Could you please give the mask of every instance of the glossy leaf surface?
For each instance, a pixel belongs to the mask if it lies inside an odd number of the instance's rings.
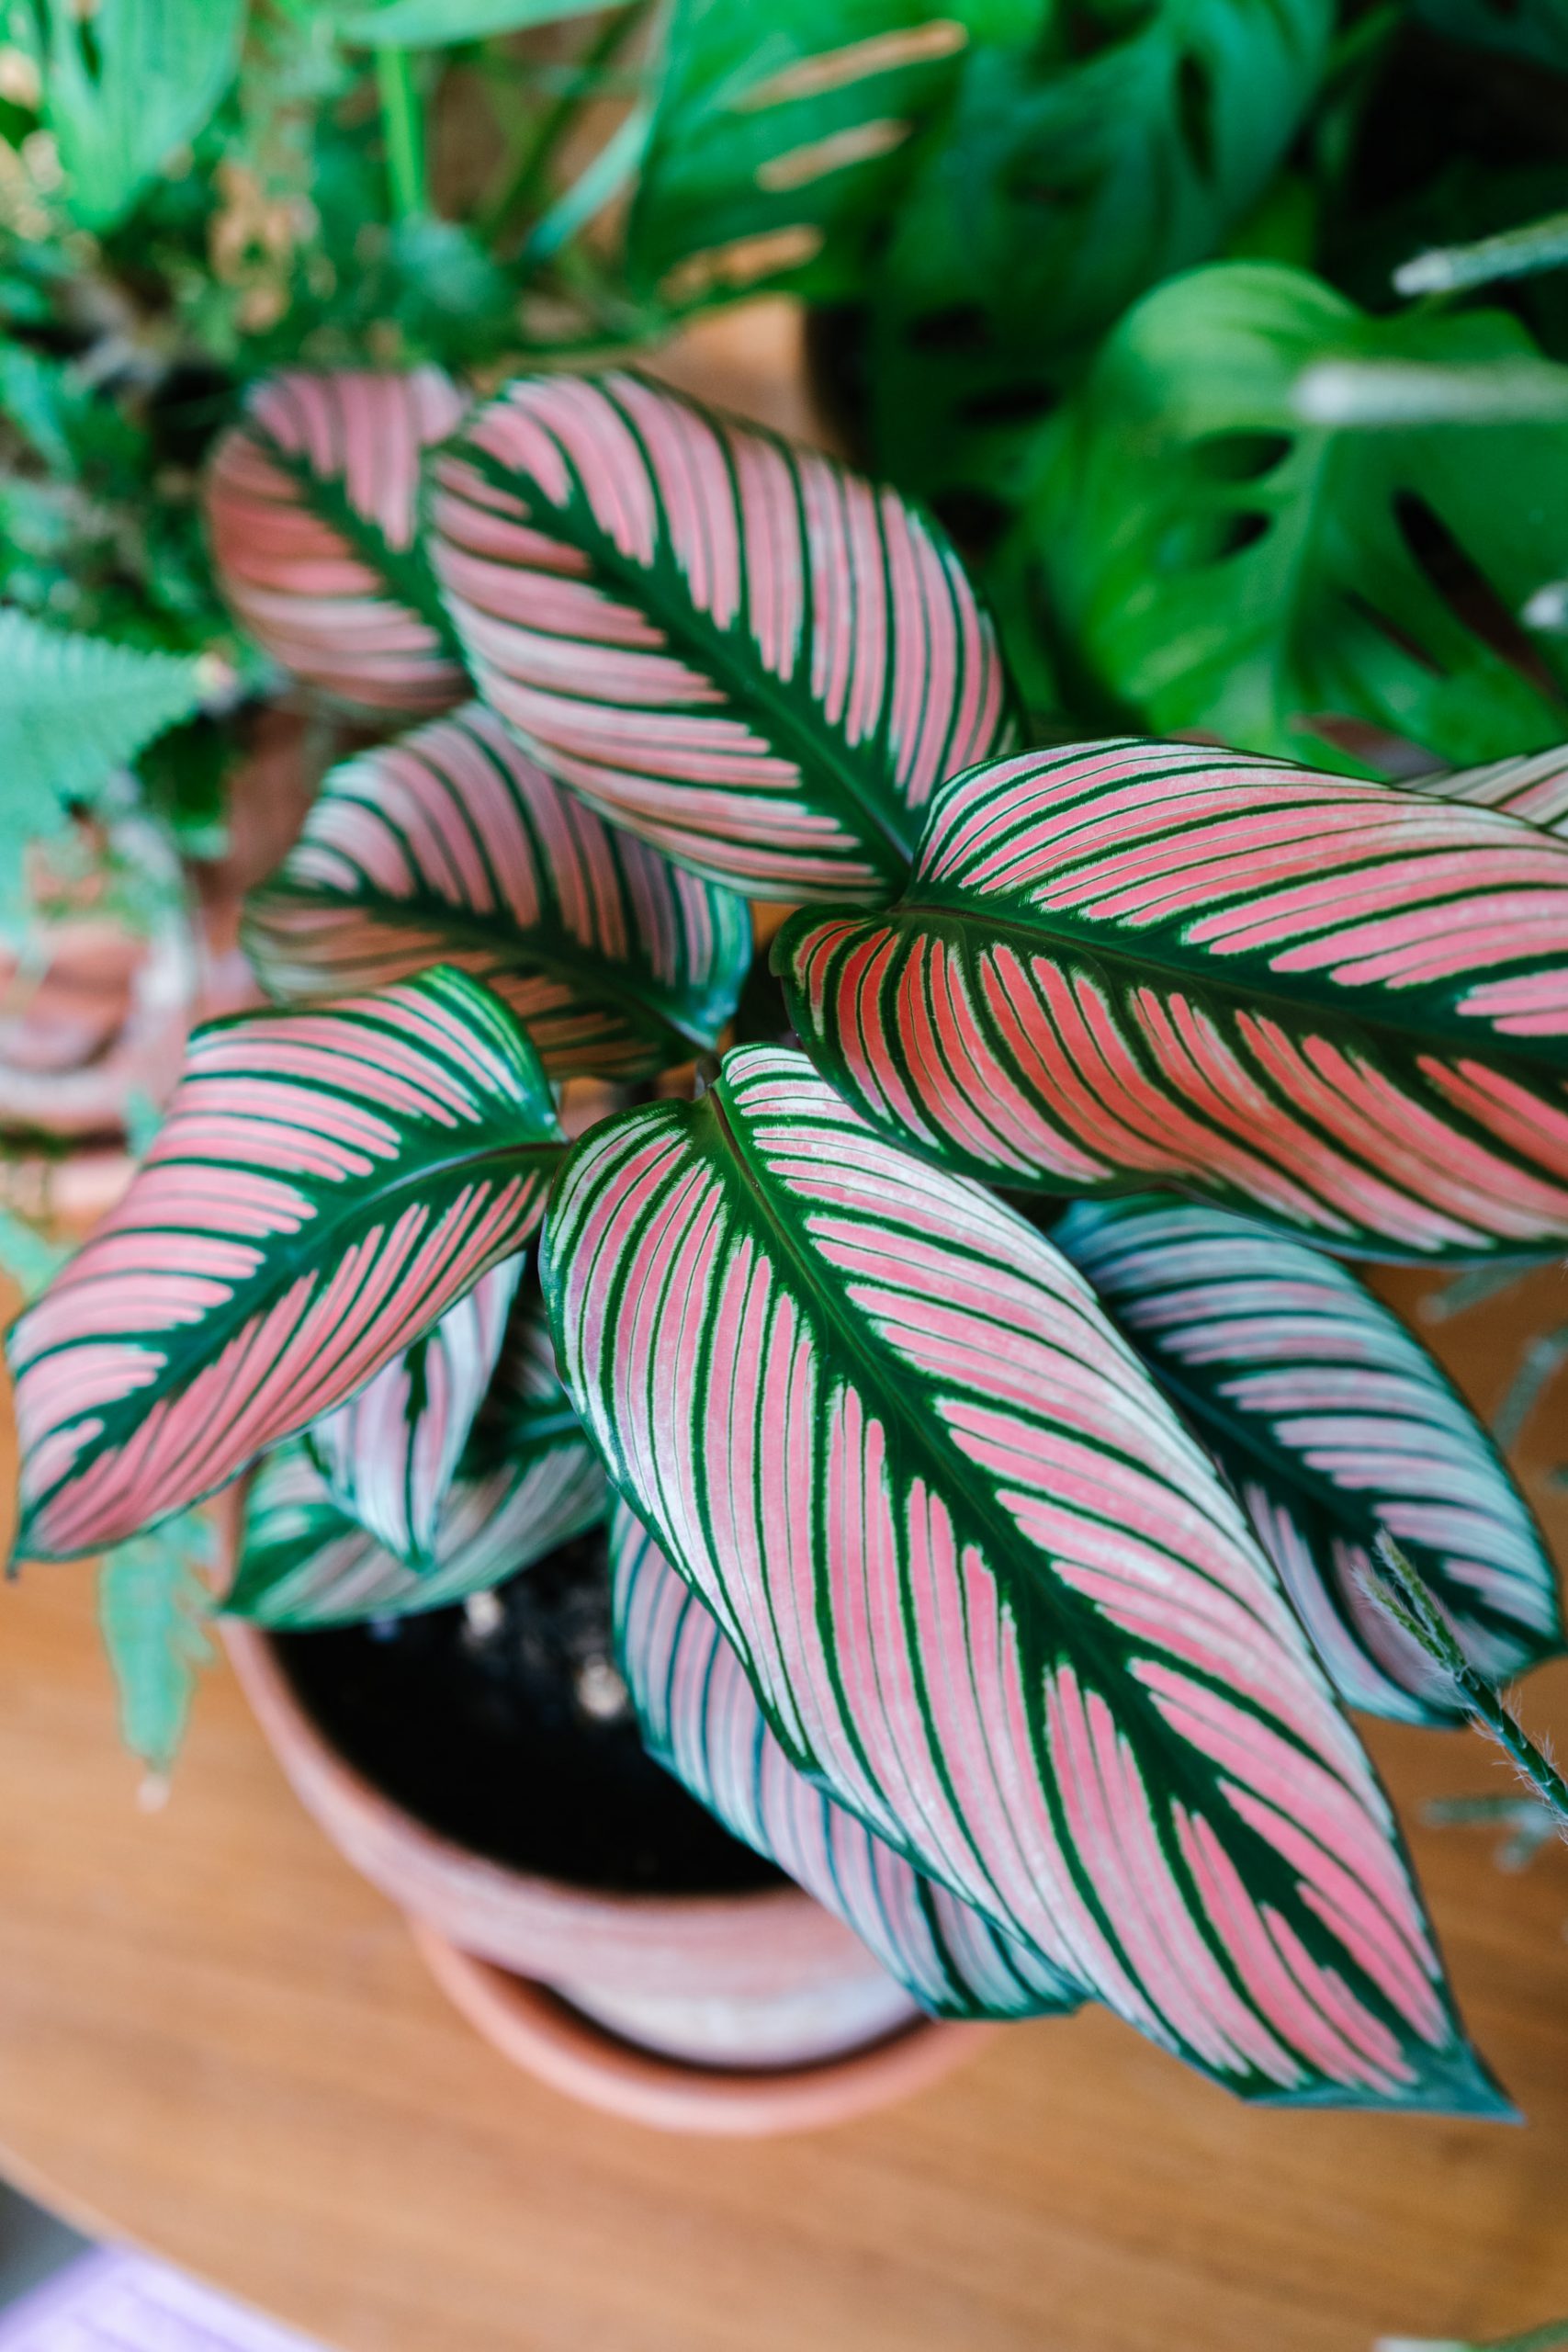
[[[1303,271],[1237,262],[1190,273],[1147,296],[1110,335],[1087,379],[1050,425],[1039,481],[1021,529],[1020,550],[1087,689],[1149,732],[1200,731],[1223,742],[1335,768],[1348,721],[1375,727],[1441,762],[1473,763],[1562,741],[1568,644],[1524,630],[1516,617],[1532,594],[1561,572],[1562,546],[1554,517],[1568,500],[1568,424],[1314,422],[1299,405],[1304,379],[1344,360],[1486,366],[1537,358],[1527,331],[1504,312],[1415,310],[1373,319]]]
[[[732,1641],[786,1755],[913,1862],[1148,2034],[1242,2094],[1284,2100],[1488,2108],[1492,2098],[1448,2010],[1436,1954],[1382,1792],[1235,1501],[1065,1259],[987,1192],[885,1144],[792,1052],[736,1051],[706,1095],[627,1114],[590,1132],[562,1170],[544,1247],[544,1276],[562,1376],[618,1487]]]
[[[645,1074],[712,1047],[733,1009],[752,953],[749,911],[736,895],[700,879],[603,819],[544,773],[489,710],[476,704],[344,763],[331,774],[282,869],[248,900],[244,944],[265,988],[281,1001],[299,1001],[382,985],[440,961],[468,970],[494,989],[521,1018],[549,1073]]]
[[[494,1373],[508,1316],[523,1269],[520,1256],[493,1268],[426,1333],[380,1370],[355,1397],[310,1429],[307,1443],[340,1506],[392,1554],[417,1571],[430,1567],[442,1510],[476,1416]]]
[[[624,1503],[613,1510],[611,1541],[615,1634],[621,1669],[633,1697],[645,1746],[734,1835],[773,1861],[849,1925],[887,1969],[932,2014],[963,2018],[1017,2017],[1066,2011],[1079,2006],[1083,1992],[1029,1950],[994,1929],[976,1910],[920,1873],[857,1816],[806,1780],[772,1733],[740,1662],[715,1619]]]
[[[1117,742],[1033,752],[958,779],[941,795],[904,899],[878,916],[792,918],[774,948],[796,1032],[825,1070],[878,1125],[966,1170],[1004,1184],[1088,1193],[1161,1182],[1249,1207],[1350,1250],[1431,1258],[1551,1252],[1568,1230],[1568,845],[1501,813],[1187,745]]]
[[[494,998],[458,973],[437,970],[379,994],[295,1014],[249,1014],[197,1031],[166,1121],[122,1202],[14,1329],[9,1340],[23,1452],[21,1556],[68,1556],[114,1544],[220,1487],[264,1450],[345,1402],[496,1265],[520,1249],[537,1222],[562,1144],[548,1088],[526,1039]]]
[[[1451,1723],[1465,1719],[1452,1687],[1438,1687],[1425,1657],[1367,1593],[1379,1532],[1392,1535],[1444,1612],[1469,1658],[1492,1680],[1504,1683],[1563,1646],[1556,1573],[1526,1506],[1490,1439],[1423,1347],[1348,1271],[1318,1251],[1219,1209],[1149,1195],[1072,1206],[1051,1232],[1227,1473],[1341,1697],[1349,1704],[1412,1721]]]
[[[414,535],[422,451],[451,432],[465,405],[455,385],[436,368],[400,373],[287,371],[265,379],[252,391],[243,421],[220,437],[206,483],[209,530],[219,582],[241,623],[286,670],[350,705],[415,716],[446,707],[462,698],[467,684]]]
[[[596,807],[671,855],[753,896],[862,901],[886,895],[906,869],[925,806],[940,780],[1012,740],[1006,689],[993,631],[945,538],[904,503],[817,454],[717,416],[632,375],[522,379],[474,414],[434,466],[432,560],[480,691],[544,765]]]

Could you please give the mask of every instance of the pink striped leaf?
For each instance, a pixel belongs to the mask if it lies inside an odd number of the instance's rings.
[[[406,373],[287,371],[265,379],[251,392],[243,419],[221,436],[213,454],[205,493],[209,533],[220,584],[241,624],[284,668],[349,705],[414,715],[443,709],[460,699],[468,683],[434,586],[415,541],[422,451],[451,432],[463,413],[463,397],[444,372],[429,366]]]
[[[698,878],[600,817],[543,772],[489,709],[477,704],[343,763],[332,773],[283,868],[248,901],[245,946],[268,994],[288,1002],[380,986],[440,961],[469,971],[493,988],[523,1020],[548,1072],[640,1076],[711,1048],[733,1012],[752,953],[749,910],[735,894]]]
[[[382,1368],[351,1400],[310,1427],[308,1445],[337,1503],[388,1550],[417,1573],[433,1567],[438,1522],[473,1421],[491,1380],[524,1261],[516,1255],[492,1269],[427,1332]]]
[[[1568,835],[1568,745],[1559,745],[1550,750],[1466,769],[1416,777],[1412,787],[1423,793],[1504,810],[1558,835]]]
[[[754,897],[863,902],[885,897],[902,879],[935,785],[1013,740],[1009,695],[993,629],[944,537],[891,491],[629,374],[521,379],[476,413],[432,462],[432,561],[479,690],[545,766],[604,812],[674,857]]]
[[[13,1330],[10,1341],[22,1451],[20,1555],[70,1557],[114,1544],[220,1487],[264,1450],[344,1404],[525,1240],[537,1222],[563,1144],[548,1087],[526,1037],[495,998],[463,975],[441,969],[379,993],[293,1014],[247,1014],[198,1030],[165,1124],[123,1201]]]
[[[1531,1516],[1491,1441],[1426,1350],[1347,1270],[1316,1250],[1218,1208],[1156,1196],[1077,1204],[1052,1227],[1052,1239],[1091,1282],[1100,1299],[1228,1475],[1342,1699],[1377,1713],[1436,1724],[1466,1720],[1448,1683],[1436,1688],[1427,1658],[1367,1592],[1379,1530],[1393,1535],[1442,1608],[1464,1650],[1490,1681],[1503,1683],[1564,1647],[1556,1575]]]
[[[275,1628],[296,1630],[443,1607],[503,1582],[600,1521],[608,1501],[604,1473],[561,1387],[537,1286],[527,1286],[514,1306],[498,1371],[442,1506],[429,1563],[417,1572],[377,1541],[336,1499],[304,1440],[289,1440],[263,1461],[248,1497],[240,1564],[223,1611]]]
[[[852,1928],[887,1970],[931,2014],[958,2018],[1010,2018],[1069,2011],[1085,1997],[1078,1985],[1032,1951],[990,1926],[978,1911],[914,1869],[894,1848],[798,1771],[770,1728],[739,1659],[713,1616],[623,1502],[611,1514],[611,1548],[615,1630],[621,1668],[635,1703],[645,1747],[735,1836],[777,1864]]]
[[[1500,811],[1189,745],[1118,741],[1032,752],[952,781],[937,800],[904,899],[883,914],[793,917],[774,946],[796,1033],[822,1069],[878,1125],[966,1172],[1007,1185],[1086,1194],[1163,1182],[1249,1208],[1348,1251],[1432,1259],[1551,1254],[1568,1235],[1568,845]]]
[[[554,1193],[542,1266],[562,1378],[616,1486],[733,1643],[784,1754],[908,1860],[1159,2043],[1244,2095],[1280,2100],[1495,2110],[1495,2094],[1460,2032],[1386,1800],[1236,1502],[1066,1260],[987,1191],[886,1143],[792,1051],[756,1046],[730,1054],[719,1082],[694,1104],[664,1102],[600,1124],[575,1147]]]

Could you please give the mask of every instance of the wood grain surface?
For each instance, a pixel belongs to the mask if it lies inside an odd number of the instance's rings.
[[[1374,2335],[1499,2334],[1568,2310],[1568,1854],[1553,1849],[1520,1877],[1499,1873],[1487,1833],[1423,1826],[1418,1809],[1434,1794],[1507,1790],[1506,1768],[1474,1737],[1371,1728],[1370,1740],[1401,1805],[1470,2028],[1527,2115],[1523,2127],[1245,2110],[1101,2013],[1006,2031],[964,2072],[892,2113],[824,2134],[760,2145],[669,2140],[581,2111],[504,2066],[456,2019],[423,1974],[397,1917],[353,1876],[293,1802],[223,1668],[211,1671],[167,1807],[140,1809],[137,1770],[119,1748],[85,1567],[38,1566],[0,1597],[0,2169],[85,2226],[152,2247],[347,2352],[1365,2352]],[[668,372],[738,406],[800,425],[792,317],[766,305],[675,356]],[[1529,1332],[1568,1320],[1568,1278],[1557,1271],[1439,1330],[1445,1353],[1476,1399],[1493,1405]],[[1549,1398],[1528,1431],[1523,1467],[1562,1549],[1568,1512],[1543,1473],[1568,1447]],[[1532,1678],[1523,1697],[1533,1727],[1568,1733],[1568,1666]],[[1400,1275],[1385,1288],[1409,1306],[1424,1284]]]
[[[1359,2352],[1376,2334],[1499,2332],[1568,2308],[1568,1855],[1553,1849],[1520,1877],[1498,1873],[1489,1834],[1421,1826],[1416,1809],[1432,1793],[1506,1789],[1505,1768],[1473,1737],[1372,1729],[1372,1743],[1402,1804],[1470,2025],[1529,2119],[1523,2127],[1246,2111],[1101,2014],[1010,2030],[961,2075],[895,2112],[829,2133],[757,2146],[671,2140],[599,2120],[508,2070],[444,2007],[387,1905],[355,1878],[294,1804],[223,1668],[211,1672],[168,1806],[139,1809],[136,1770],[118,1748],[85,1567],[35,1566],[0,1598],[0,2166],[77,2222],[151,2246],[349,2352]],[[1516,1299],[1448,1327],[1448,1350],[1483,1402],[1494,1396],[1528,1327]],[[1568,1728],[1568,1669],[1550,1668],[1525,1686],[1531,1723]],[[1557,1273],[1533,1279],[1527,1302],[1536,1326],[1568,1313],[1568,1290]],[[1538,1463],[1550,1458],[1551,1408],[1537,1415]]]

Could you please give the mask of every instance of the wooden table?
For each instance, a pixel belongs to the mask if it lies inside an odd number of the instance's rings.
[[[1402,1804],[1470,2025],[1529,2116],[1527,2128],[1246,2111],[1100,2014],[1008,2030],[964,2072],[895,2112],[829,2133],[760,2145],[678,2141],[599,2120],[508,2070],[444,2007],[390,1910],[352,1875],[294,1804],[224,1670],[214,1669],[167,1809],[139,1810],[136,1770],[118,1749],[85,1569],[38,1566],[0,1599],[0,2169],[87,2228],[143,2243],[349,2352],[1365,2352],[1372,2335],[1502,2332],[1568,2309],[1568,1853],[1550,1851],[1522,1878],[1498,1875],[1486,1834],[1420,1827],[1414,1808],[1433,1792],[1505,1788],[1503,1769],[1475,1739],[1373,1729],[1373,1744]],[[1485,1396],[1517,1333],[1506,1304],[1466,1318],[1459,1360]],[[1527,1685],[1530,1721],[1568,1728],[1568,1668]],[[1536,1305],[1568,1315],[1568,1291],[1554,1275]]]

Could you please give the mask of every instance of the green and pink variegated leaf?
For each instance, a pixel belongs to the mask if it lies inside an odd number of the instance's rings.
[[[432,461],[431,560],[479,690],[547,767],[606,814],[675,857],[755,897],[864,903],[887,896],[906,873],[926,804],[941,780],[1013,741],[1010,700],[994,631],[944,537],[891,491],[629,374],[522,379],[480,409]]]
[[[617,1650],[647,1748],[737,1837],[776,1863],[852,1928],[888,1971],[931,2014],[959,2018],[1010,2018],[1070,2011],[1082,2004],[1084,1990],[1032,1951],[995,1929],[977,1911],[919,1872],[856,1815],[805,1779],[771,1731],[738,1656],[712,1615],[623,1502],[611,1514],[611,1550]]]
[[[468,684],[436,593],[415,541],[422,452],[451,432],[463,413],[463,398],[445,373],[429,367],[404,373],[287,371],[264,379],[251,393],[242,421],[220,436],[205,488],[209,536],[220,585],[240,622],[285,669],[349,705],[412,715],[439,710],[461,699]]]
[[[1393,1535],[1443,1610],[1466,1653],[1490,1681],[1501,1683],[1562,1649],[1563,1627],[1555,1572],[1529,1510],[1489,1438],[1422,1345],[1344,1268],[1311,1247],[1208,1205],[1145,1195],[1072,1206],[1051,1232],[1227,1473],[1342,1699],[1379,1713],[1439,1724],[1466,1716],[1450,1684],[1368,1591],[1379,1531]]]
[[[699,878],[605,820],[539,768],[492,713],[477,704],[343,763],[332,773],[284,866],[248,900],[244,944],[265,988],[277,1000],[304,1001],[383,985],[439,961],[465,969],[491,986],[520,1016],[550,1074],[643,1075],[711,1048],[733,1011],[752,955],[749,910],[734,893]]]
[[[459,1475],[447,1497],[431,1567],[417,1575],[341,1510],[302,1440],[289,1440],[263,1461],[248,1498],[240,1566],[221,1610],[276,1630],[300,1631],[381,1616],[414,1613],[452,1604],[504,1581],[594,1523],[605,1507],[603,1472],[581,1433],[567,1431],[555,1442],[473,1476]]]
[[[1218,1196],[1350,1250],[1434,1259],[1550,1253],[1568,1236],[1568,844],[1502,812],[1188,745],[1118,741],[1027,753],[952,781],[938,797],[906,896],[884,914],[793,917],[774,949],[796,1031],[817,1062],[877,1125],[953,1166],[1003,1185],[1089,1194],[1156,1183]]]
[[[393,1555],[419,1573],[432,1567],[439,1520],[477,1413],[491,1384],[524,1261],[518,1255],[493,1268],[426,1333],[389,1363],[347,1403],[309,1429],[307,1445],[341,1508]]]
[[[439,969],[379,993],[297,1013],[244,1015],[197,1032],[167,1120],[123,1201],[10,1334],[22,1456],[20,1555],[71,1556],[114,1544],[220,1487],[265,1450],[348,1400],[530,1236],[563,1148],[548,1087],[526,1037],[494,997],[461,974]]]
[[[1415,779],[1411,788],[1430,795],[1501,809],[1558,835],[1568,834],[1568,746],[1559,745],[1550,750],[1467,769],[1438,773]]]
[[[614,1480],[735,1646],[785,1754],[911,1862],[1161,2044],[1246,2096],[1289,2101],[1492,2110],[1496,2098],[1460,2032],[1385,1798],[1235,1501],[1065,1258],[987,1192],[885,1143],[794,1053],[761,1046],[731,1053],[719,1081],[695,1103],[664,1102],[602,1123],[576,1146],[554,1193],[543,1264],[561,1376]]]

